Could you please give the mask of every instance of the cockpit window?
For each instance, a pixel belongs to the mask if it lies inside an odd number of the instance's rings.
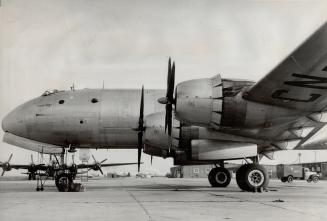
[[[48,96],[59,92],[62,92],[56,89],[51,89],[53,90],[47,90],[41,95],[44,96]]]

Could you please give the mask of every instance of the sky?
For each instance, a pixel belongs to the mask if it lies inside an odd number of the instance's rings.
[[[323,23],[327,20],[327,2],[315,0],[311,1],[186,1],[149,1],[142,0],[136,1],[128,0],[116,1],[62,0],[56,1],[42,0],[36,1],[2,0],[0,10],[0,121],[11,110],[20,104],[40,95],[47,89],[53,88],[68,90],[73,83],[76,89],[89,88],[101,88],[104,80],[105,88],[140,88],[143,83],[146,88],[165,88],[167,60],[170,55],[176,62],[176,82],[197,78],[211,77],[219,73],[225,78],[247,79],[257,81],[265,75]],[[108,158],[108,162],[135,162],[137,158],[136,150],[99,150],[93,152],[97,159]],[[12,163],[29,163],[31,152],[0,141],[0,160],[5,161],[13,153]],[[144,170],[166,173],[172,165],[172,159],[154,158],[154,164],[150,166],[150,157],[143,154]],[[302,161],[327,160],[327,151],[318,152],[306,151],[301,156]],[[276,153],[277,162],[290,163],[298,161],[298,152]],[[115,168],[118,172],[136,171],[136,166]],[[4,134],[1,129],[0,138]],[[274,163],[265,159],[264,162]]]

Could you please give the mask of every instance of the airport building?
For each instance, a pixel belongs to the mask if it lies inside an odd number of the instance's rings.
[[[187,166],[177,166],[170,168],[171,176],[171,177],[176,178],[206,178],[208,175],[210,171],[214,166],[212,165],[189,165]],[[320,179],[324,179],[327,180],[327,162],[317,162],[313,163],[301,163],[302,167],[304,167],[308,168],[312,171],[316,172],[320,174]],[[277,165],[262,165],[265,167],[270,178],[277,178]],[[231,170],[234,174],[240,165],[238,164],[229,164],[225,166],[227,167],[226,168]]]

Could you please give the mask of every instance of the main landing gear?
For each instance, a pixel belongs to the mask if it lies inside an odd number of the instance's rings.
[[[229,184],[231,180],[231,174],[226,168],[222,167],[216,167],[210,170],[208,177],[209,183],[210,183],[212,187],[227,187]]]
[[[246,164],[241,166],[236,172],[236,181],[240,189],[250,192],[260,192],[266,188],[269,182],[269,178],[265,169],[265,168],[257,163],[258,161],[254,159],[253,163]],[[209,172],[208,179],[212,187],[226,187],[230,184],[231,178],[231,173],[225,168],[222,162],[219,167],[214,168]]]
[[[242,190],[252,192],[260,192],[268,186],[269,180],[267,173],[264,167],[256,163],[252,163],[254,164],[247,164],[243,165],[237,170],[236,175],[236,180],[238,185]]]

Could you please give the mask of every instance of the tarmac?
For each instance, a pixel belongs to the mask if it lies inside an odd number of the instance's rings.
[[[309,221],[318,220],[323,221],[327,220],[327,181],[321,181],[316,184],[298,180],[291,183],[282,183],[277,180],[270,180],[268,192],[256,193],[243,192],[238,188],[234,178],[228,188],[211,188],[206,178],[190,179],[148,178],[144,179],[131,177],[105,180],[89,180],[86,184],[86,190],[82,192],[70,192],[66,193],[58,192],[54,185],[53,181],[47,182],[44,192],[35,192],[36,181],[0,181],[0,220],[38,221],[53,220],[70,221],[74,220],[83,221],[122,220],[135,221],[156,220],[160,221],[173,220],[231,220],[250,221],[258,220],[262,221],[303,220]]]

